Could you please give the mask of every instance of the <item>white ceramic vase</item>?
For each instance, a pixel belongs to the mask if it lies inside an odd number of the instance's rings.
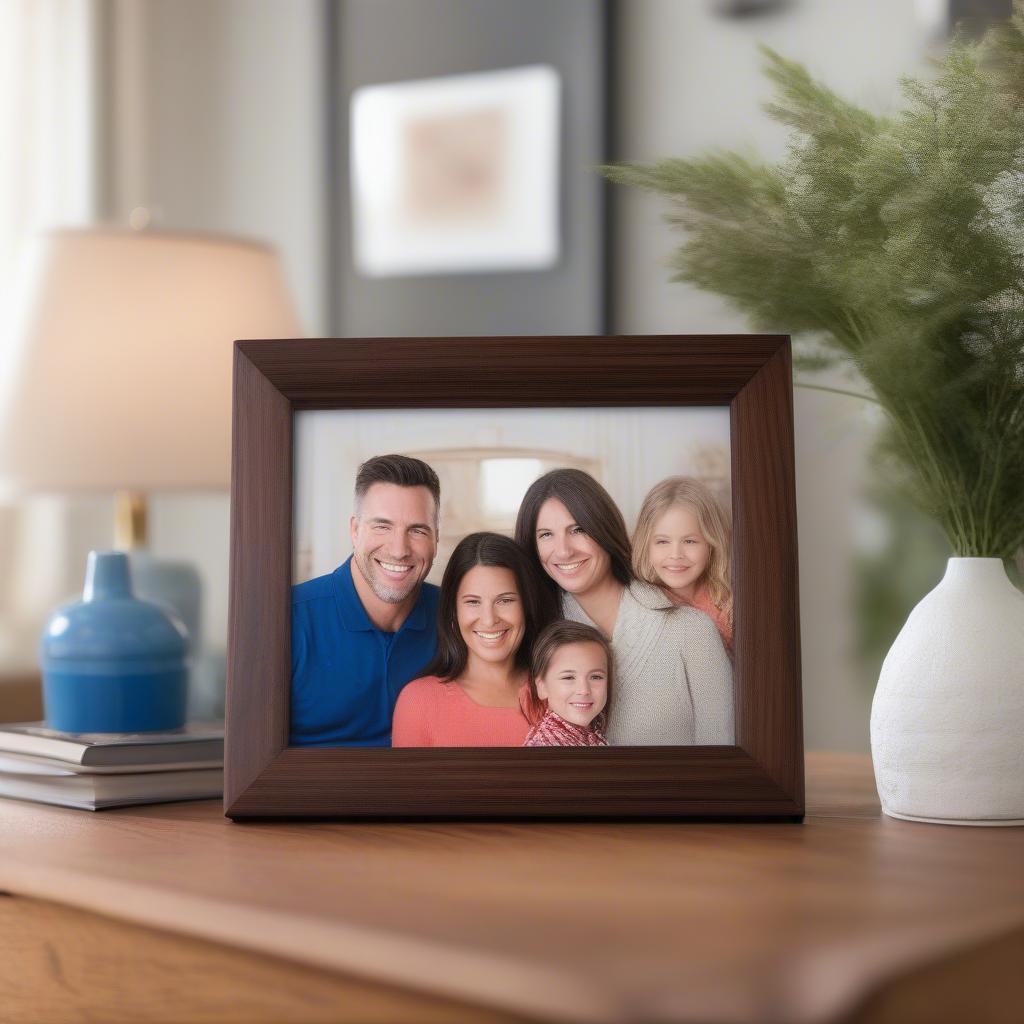
[[[893,817],[947,824],[976,825],[1024,825],[1024,596],[1008,579],[1002,561],[996,558],[950,558],[943,580],[915,607],[884,661],[871,712],[871,745],[877,786],[884,812]]]

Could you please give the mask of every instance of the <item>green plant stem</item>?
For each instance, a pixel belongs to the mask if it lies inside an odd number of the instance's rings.
[[[822,385],[813,384],[801,381],[794,381],[794,386],[805,389],[814,390],[836,394],[859,399],[880,406],[882,405],[877,399],[869,395],[838,388]]]
[[[952,495],[952,488],[931,443],[931,438],[921,422],[917,413],[912,407],[905,407],[906,422],[910,423],[916,431],[921,452],[925,457],[926,466],[921,469],[929,470],[933,478],[938,481],[939,486],[947,495]],[[946,509],[935,509],[944,527],[952,547],[958,555],[970,555],[967,527],[960,515],[956,505],[951,498]],[[894,422],[899,423],[899,418],[894,416]]]

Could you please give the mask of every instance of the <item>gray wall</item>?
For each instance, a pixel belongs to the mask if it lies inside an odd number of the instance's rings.
[[[271,242],[280,250],[302,324],[311,335],[327,333],[326,256],[328,229],[325,217],[327,175],[323,101],[326,50],[324,4],[314,0],[112,0],[107,35],[109,80],[106,216],[122,222],[135,206],[151,209],[155,226],[225,232]]]
[[[603,65],[603,4],[593,0],[352,0],[336,4],[339,80],[332,92],[333,120],[338,127],[336,176],[339,183],[337,279],[332,327],[336,334],[356,337],[387,336],[559,334],[603,334],[604,282],[602,184],[591,168],[604,160]],[[563,250],[554,270],[371,279],[357,275],[352,266],[347,198],[348,101],[358,86],[533,64],[550,64],[562,77],[561,221]]]

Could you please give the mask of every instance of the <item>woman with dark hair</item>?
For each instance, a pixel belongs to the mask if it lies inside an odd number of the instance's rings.
[[[612,643],[617,694],[605,734],[611,745],[653,745],[733,744],[734,733],[732,668],[716,627],[706,615],[690,607],[676,607],[657,586],[633,578],[627,529],[621,513],[606,490],[588,474],[576,469],[555,469],[536,480],[527,491],[517,516],[516,542],[535,555],[553,593],[560,593],[563,617],[595,627]]]
[[[557,602],[530,558],[513,540],[497,534],[480,532],[469,535],[456,546],[442,579],[438,613],[438,650],[425,675],[405,686],[398,698],[392,724],[393,747],[521,746],[530,729],[529,663],[534,638],[558,614]]]

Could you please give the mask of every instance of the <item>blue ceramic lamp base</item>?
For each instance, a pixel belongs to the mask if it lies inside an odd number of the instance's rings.
[[[51,728],[69,732],[132,732],[165,731],[181,727],[185,723],[187,698],[187,636],[184,626],[164,607],[133,596],[128,558],[123,552],[94,552],[90,552],[82,600],[59,608],[49,620],[42,639],[43,691],[47,721]]]

